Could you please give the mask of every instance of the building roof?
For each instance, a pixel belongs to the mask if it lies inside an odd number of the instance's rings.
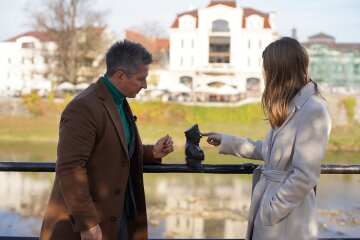
[[[156,38],[152,39],[138,32],[130,30],[125,30],[125,38],[132,41],[140,43],[151,52],[162,51],[168,49],[169,45],[169,39],[167,38]]]
[[[335,40],[335,39],[334,37],[321,32],[319,33],[308,37],[309,41],[311,39],[331,39]]]
[[[214,6],[220,4],[235,8],[236,8],[236,1],[232,0],[213,0],[209,3],[208,7]]]
[[[33,37],[34,37],[40,40],[41,41],[52,41],[53,39],[53,37],[51,33],[43,31],[29,31],[6,40],[4,41],[9,42],[14,42],[18,39],[22,37],[28,37],[26,36]]]
[[[329,48],[341,50],[350,50],[355,49],[360,50],[360,43],[336,43],[335,38],[327,34],[321,32],[321,33],[316,34],[309,37],[308,36],[308,41],[302,43],[305,47],[309,47],[314,44],[319,43],[326,44]]]
[[[9,39],[5,40],[7,42],[14,42],[18,39],[22,37],[33,37],[38,39],[43,42],[52,41],[56,38],[54,36],[51,32],[41,31],[30,31],[23,33]],[[97,34],[101,34],[106,28],[104,25],[103,27],[85,28],[79,28],[76,30],[81,31],[95,31],[92,33]]]
[[[259,11],[252,8],[243,8],[243,12],[242,27],[245,28],[246,26],[246,18],[252,15],[257,15],[264,18],[264,28],[271,28],[269,21],[269,14],[264,13]]]
[[[198,9],[195,10],[189,11],[188,11],[178,14],[176,18],[171,27],[172,28],[178,28],[179,26],[179,18],[185,15],[190,15],[194,17],[195,19],[196,17],[196,29],[198,26]]]
[[[252,8],[243,8],[242,28],[245,28],[246,24],[246,18],[252,15],[257,15],[264,18],[264,28],[271,28],[269,20],[269,15],[270,14],[261,12]],[[171,26],[171,28],[178,28],[179,26],[179,18],[185,15],[190,15],[196,18],[196,29],[198,26],[198,9],[195,9],[195,10],[183,12],[183,13],[178,14],[176,18]],[[218,0],[216,1],[211,1],[207,7],[211,7],[219,4],[226,5],[226,6],[236,8],[236,1],[225,1]]]

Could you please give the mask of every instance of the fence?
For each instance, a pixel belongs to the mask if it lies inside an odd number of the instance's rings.
[[[190,168],[184,164],[144,164],[144,173],[197,173],[220,174],[251,174],[258,165],[256,164],[247,163],[245,164],[203,164],[201,168]],[[55,163],[41,162],[0,162],[0,172],[55,172]],[[330,164],[326,165],[322,165],[321,174],[360,174],[360,165],[339,165]],[[40,238],[34,237],[4,237],[0,236],[0,240],[6,240],[4,239],[15,240],[37,240]],[[324,240],[327,239],[342,239],[346,240],[351,238],[320,238]]]

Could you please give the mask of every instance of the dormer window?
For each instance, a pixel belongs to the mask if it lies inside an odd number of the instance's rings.
[[[215,32],[229,32],[229,26],[227,21],[223,20],[217,20],[212,23],[212,31]]]
[[[264,26],[264,19],[261,17],[257,15],[252,15],[246,18],[246,28],[249,29],[262,29]]]
[[[22,44],[22,48],[34,48],[34,42],[25,42],[23,43]]]
[[[191,29],[196,28],[196,18],[192,17],[194,16],[189,15],[185,15],[181,17],[180,16],[179,23],[179,28],[184,29]]]

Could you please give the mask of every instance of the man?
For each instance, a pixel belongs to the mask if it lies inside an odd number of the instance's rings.
[[[84,240],[91,239],[116,240],[121,239],[147,239],[147,220],[143,180],[143,162],[160,163],[162,158],[173,151],[173,143],[171,138],[167,135],[157,141],[155,145],[142,145],[140,137],[135,123],[136,119],[133,115],[125,97],[134,98],[140,90],[147,87],[146,79],[148,75],[149,65],[152,61],[152,56],[144,47],[139,44],[124,40],[116,43],[109,49],[106,55],[106,62],[107,70],[105,75],[74,98],[65,109],[61,115],[55,181],[43,222],[41,232],[40,239],[58,239],[65,240],[80,239]]]

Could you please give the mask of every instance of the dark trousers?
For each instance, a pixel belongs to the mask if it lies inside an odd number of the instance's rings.
[[[128,233],[127,224],[128,226],[127,217],[127,212],[126,207],[123,207],[122,213],[121,216],[119,231],[117,240],[128,240]]]

